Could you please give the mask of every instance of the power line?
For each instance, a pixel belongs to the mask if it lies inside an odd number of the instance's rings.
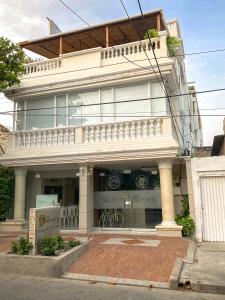
[[[61,0],[58,0],[63,4],[65,4],[63,5],[67,8],[79,18],[90,28],[91,28],[91,25],[87,22],[76,12],[67,5]],[[123,54],[121,52],[121,56],[129,62],[132,63],[132,64],[144,69],[146,68],[141,66],[142,65],[137,64],[130,60]],[[102,46],[102,43],[96,40],[95,41]],[[117,50],[114,46],[110,46],[114,49]]]
[[[120,115],[111,113],[111,115],[107,114],[79,114],[75,115],[63,114],[36,114],[32,115],[30,114],[26,116],[31,117],[44,116],[42,117],[50,116],[54,116],[77,117],[77,118],[84,117],[121,117],[119,118],[128,117],[126,118],[135,117],[141,117],[146,118],[144,117],[159,118],[172,118],[172,116],[163,114],[162,115],[158,115],[152,114],[154,115],[149,114],[137,115],[139,114],[127,115]],[[211,117],[220,116],[225,116],[225,114],[176,114],[175,116],[180,117],[182,116],[186,117],[191,116],[196,117],[207,116]],[[13,115],[7,112],[0,112],[0,114],[4,115],[8,115],[12,116]],[[135,120],[133,121],[137,121],[139,120]]]
[[[143,69],[150,69],[147,67],[141,66],[137,64],[134,63],[137,62],[143,62],[147,60],[145,59],[137,59],[135,60],[128,60],[127,62],[125,61],[123,62],[113,63],[109,65],[105,65],[92,67],[76,69],[65,71],[61,72],[44,74],[37,76],[35,76],[35,78],[39,78],[49,76],[53,76],[61,74],[65,74],[73,72],[77,72],[94,69],[104,68],[111,67],[111,66],[125,64],[131,62],[137,66],[142,68]],[[201,54],[212,53],[216,52],[225,51],[225,49],[216,49],[218,50],[213,50],[197,52],[180,54],[174,55],[176,57],[190,55],[196,55]],[[157,58],[158,60],[166,58],[168,58],[168,56],[162,56]],[[153,58],[151,59],[150,57],[150,61],[155,59]],[[112,48],[116,49],[115,47],[111,46]],[[122,57],[122,53],[120,53],[121,55]],[[26,79],[25,77],[24,80]],[[125,59],[125,56],[124,57]]]
[[[150,35],[148,29],[147,32],[148,39],[150,43],[154,58],[155,58],[156,63],[160,76],[162,83],[164,87],[166,93],[167,99],[168,102],[171,115],[172,117],[173,115],[172,108],[169,97],[169,93],[168,93],[166,85],[164,81],[164,79],[161,72],[157,58],[153,47]],[[173,123],[177,138],[178,142],[179,140],[176,128],[176,125],[182,139],[183,141],[183,136],[179,128],[179,127],[176,122],[176,119],[172,118]],[[140,0],[137,0],[138,4],[143,20],[145,20],[145,18],[142,9],[141,5]]]
[[[166,96],[160,96],[156,97],[150,97],[134,99],[120,100],[115,102],[113,101],[97,103],[87,104],[81,104],[83,103],[76,105],[68,105],[67,107],[71,108],[76,107],[83,107],[94,106],[111,104],[120,103],[135,102],[148,100],[165,99],[166,99]],[[221,88],[219,89],[215,89],[199,91],[195,91],[186,93],[170,95],[169,94],[168,98],[175,98],[181,96],[186,96],[194,94],[201,94],[215,92],[225,91],[225,88]],[[43,110],[52,109],[53,107],[39,107],[41,108],[23,109],[22,109],[18,111],[13,110],[9,111],[5,111],[7,112],[14,113],[18,112],[17,113],[29,111]],[[56,108],[63,108],[63,106],[54,106],[55,109]]]

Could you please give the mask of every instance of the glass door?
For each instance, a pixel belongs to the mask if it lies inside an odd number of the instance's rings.
[[[131,169],[106,169],[96,170],[95,173],[94,216],[95,227],[99,227],[103,230],[116,229],[126,229],[130,230],[133,228],[153,228],[161,222],[161,207],[159,183],[159,176],[158,171],[153,168],[147,171],[142,169],[133,168]]]

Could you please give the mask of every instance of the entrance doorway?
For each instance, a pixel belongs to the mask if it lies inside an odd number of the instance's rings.
[[[79,229],[79,178],[71,178],[47,178],[43,179],[42,183],[43,193],[46,195],[57,195],[58,202],[60,206],[61,229],[67,230],[70,229]]]
[[[160,195],[160,188],[159,173],[157,167],[139,168],[127,168],[120,168],[96,169],[94,179],[95,177],[94,210],[94,219],[95,227],[99,227],[103,230],[125,228],[130,229],[152,229],[161,222],[162,217]]]

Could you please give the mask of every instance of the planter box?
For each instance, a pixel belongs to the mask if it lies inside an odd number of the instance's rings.
[[[87,243],[84,243],[58,256],[51,257],[43,256],[19,255],[3,253],[0,253],[0,273],[9,274],[15,274],[36,276],[49,277],[60,277],[66,270],[87,248]]]

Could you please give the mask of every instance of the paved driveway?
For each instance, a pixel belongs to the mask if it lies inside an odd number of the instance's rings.
[[[180,238],[167,238],[152,236],[142,236],[98,234],[99,235],[89,235],[89,237],[93,239],[89,242],[88,250],[74,263],[70,267],[66,272],[92,275],[142,280],[154,281],[167,283],[176,259],[176,258],[185,258],[188,246],[188,241]]]

